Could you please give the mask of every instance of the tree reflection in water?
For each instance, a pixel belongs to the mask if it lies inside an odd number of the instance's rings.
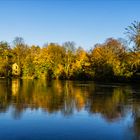
[[[33,109],[37,109],[41,108],[44,111],[50,113],[61,112],[65,116],[69,116],[74,114],[74,111],[78,111],[85,110],[92,114],[97,113],[101,115],[106,121],[110,122],[114,121],[118,121],[124,118],[128,113],[132,113],[133,123],[133,128],[139,138],[140,134],[140,95],[139,97],[140,92],[140,88],[137,86],[132,86],[125,84],[110,84],[106,85],[100,84],[96,84],[92,82],[83,82],[61,81],[31,80],[24,80],[14,79],[12,80],[0,80],[0,112],[6,112],[10,106],[13,108],[12,113],[15,119],[22,117],[22,113],[28,108]]]

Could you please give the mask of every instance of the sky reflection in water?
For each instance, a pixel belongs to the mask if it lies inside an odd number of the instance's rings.
[[[0,80],[0,139],[27,139],[31,140],[46,139],[53,139],[51,140],[60,139],[117,139],[125,139],[129,140],[134,139],[138,139],[140,135],[140,93],[140,89],[138,85],[116,84],[99,84],[92,82],[88,82],[56,81],[34,80],[19,80],[15,79],[10,81],[4,80]]]

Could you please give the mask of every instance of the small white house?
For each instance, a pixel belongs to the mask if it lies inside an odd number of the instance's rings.
[[[12,66],[12,75],[15,76],[19,76],[20,74],[20,69],[18,65],[16,64],[18,63],[14,63]]]

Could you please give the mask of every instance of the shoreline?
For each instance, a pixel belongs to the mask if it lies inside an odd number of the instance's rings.
[[[137,79],[125,80],[126,79],[117,80],[101,80],[103,79],[99,80],[93,79],[92,80],[88,79],[51,79],[43,78],[39,78],[27,77],[29,78],[25,77],[0,77],[0,81],[2,79],[7,79],[14,80],[12,79],[27,80],[43,80],[54,81],[52,80],[57,81],[55,80],[64,81],[71,81],[75,82],[76,81],[86,82],[90,82],[103,83],[101,84],[105,83],[110,84],[108,83],[113,83],[118,84],[116,83],[121,83],[124,84],[122,83],[126,84],[124,83],[128,84],[126,83],[131,84],[140,83],[140,80],[139,79],[135,80]]]

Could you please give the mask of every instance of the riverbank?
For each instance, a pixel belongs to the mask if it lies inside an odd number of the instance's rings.
[[[53,80],[68,81],[86,81],[84,82],[89,81],[90,81],[98,83],[133,83],[131,84],[136,83],[140,83],[140,77],[134,78],[135,79],[129,78],[131,79],[120,78],[116,79],[118,78],[112,79],[114,78],[110,79],[105,78],[107,79],[95,79],[93,78],[89,79],[91,78],[85,79],[77,79],[79,78],[75,79],[58,79],[54,78],[50,79],[52,78],[48,78],[42,77],[43,78],[28,77],[0,77],[0,79],[13,79],[28,80],[46,80],[50,81]]]

